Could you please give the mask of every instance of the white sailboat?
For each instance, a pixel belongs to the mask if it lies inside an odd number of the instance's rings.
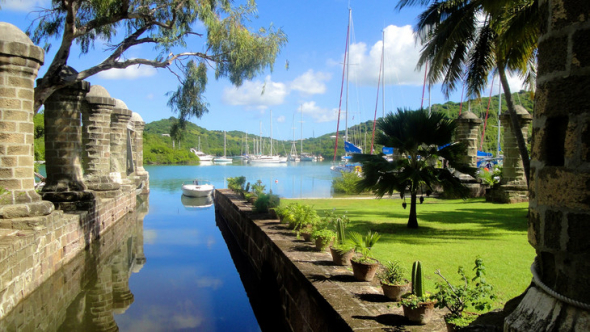
[[[257,158],[253,159],[252,158],[249,162],[253,164],[267,164],[282,163],[286,163],[288,158],[284,157],[280,157],[279,155],[273,155],[273,151],[272,128],[272,109],[270,112],[270,119],[271,117],[270,126],[270,154],[268,155],[262,155]]]
[[[201,162],[210,162],[213,160],[214,156],[206,154],[201,150],[201,146],[200,137],[199,135],[198,145],[198,149],[192,148],[189,150],[197,156],[198,156]]]
[[[217,157],[213,159],[213,162],[218,163],[231,163],[232,161],[232,159],[231,158],[227,158],[226,153],[226,133],[224,130],[224,155],[221,157]]]

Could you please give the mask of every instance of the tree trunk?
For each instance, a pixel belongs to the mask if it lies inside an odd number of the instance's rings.
[[[528,152],[522,133],[516,113],[512,98],[510,89],[505,72],[504,65],[499,63],[498,66],[498,70],[500,78],[504,91],[508,109],[510,116],[513,132],[516,138],[520,154],[522,159],[525,176],[528,188],[529,184],[530,164]]]
[[[416,212],[417,194],[414,192],[412,192],[411,195],[410,209],[410,213],[408,222],[407,227],[410,228],[414,229],[418,228],[417,214]]]

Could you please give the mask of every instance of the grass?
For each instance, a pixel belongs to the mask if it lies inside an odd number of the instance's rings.
[[[376,231],[383,236],[373,249],[374,256],[380,261],[397,260],[410,271],[413,260],[418,260],[422,262],[425,273],[426,291],[435,292],[435,282],[443,281],[433,273],[439,268],[442,274],[454,283],[460,282],[457,273],[458,266],[464,266],[468,277],[473,277],[472,269],[477,255],[484,259],[487,281],[494,286],[497,299],[494,305],[495,309],[501,307],[510,299],[521,294],[531,282],[530,266],[535,256],[535,251],[527,240],[527,213],[528,203],[510,204],[499,204],[487,203],[484,199],[456,200],[443,200],[426,198],[425,202],[417,206],[419,229],[410,229],[406,228],[409,212],[409,206],[404,210],[400,199],[307,199],[303,200],[283,199],[282,204],[298,201],[304,204],[313,205],[320,215],[334,208],[338,214],[347,214],[351,221],[347,231],[356,231],[365,234],[369,230]]]

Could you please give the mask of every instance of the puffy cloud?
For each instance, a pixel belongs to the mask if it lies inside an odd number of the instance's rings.
[[[281,123],[285,122],[286,118],[285,116],[280,116],[277,118],[277,122],[280,123]]]
[[[311,102],[306,102],[301,105],[300,110],[304,114],[311,116],[316,123],[326,122],[330,121],[337,120],[338,116],[338,110],[334,109],[322,108],[316,105],[315,101],[309,101]]]
[[[307,71],[307,72],[296,78],[290,83],[290,89],[300,91],[303,95],[307,95],[322,94],[326,92],[326,86],[324,82],[330,80],[331,77],[330,74],[321,72],[315,72],[311,69]]]
[[[384,48],[385,76],[384,83],[390,85],[423,85],[423,74],[415,70],[419,54],[419,47],[416,43],[414,36],[414,32],[410,25],[400,27],[391,25],[385,28],[384,33],[385,46]],[[350,82],[361,85],[376,86],[379,76],[381,57],[383,50],[383,41],[378,41],[369,50],[365,43],[353,43],[350,47],[349,58],[350,56]]]
[[[246,81],[241,87],[227,87],[224,89],[222,98],[223,102],[230,105],[243,106],[261,109],[266,109],[270,106],[278,105],[282,104],[285,98],[288,94],[288,88],[284,83],[272,82],[271,77],[267,76],[264,82],[260,81]]]
[[[50,1],[46,0],[7,0],[1,2],[0,5],[4,9],[29,12],[34,9],[43,8],[50,8]]]
[[[105,71],[100,72],[96,75],[101,79],[116,80],[124,79],[131,80],[137,79],[143,77],[147,77],[155,75],[158,71],[154,68],[149,66],[141,66],[131,66],[124,69],[112,69]]]

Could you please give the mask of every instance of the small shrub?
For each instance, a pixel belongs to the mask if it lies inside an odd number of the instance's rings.
[[[244,186],[246,182],[246,178],[244,176],[241,176],[237,177],[231,177],[227,179],[229,189],[240,192],[244,190]]]
[[[361,179],[357,174],[353,172],[349,173],[345,172],[342,172],[342,176],[334,178],[332,184],[335,193],[343,193],[349,195],[359,193],[359,192],[356,188],[358,183]]]
[[[280,197],[271,193],[267,194],[265,193],[261,193],[263,194],[258,195],[258,197],[254,203],[254,207],[256,212],[262,213],[266,213],[268,212],[270,208],[275,208],[279,206],[280,204]]]

